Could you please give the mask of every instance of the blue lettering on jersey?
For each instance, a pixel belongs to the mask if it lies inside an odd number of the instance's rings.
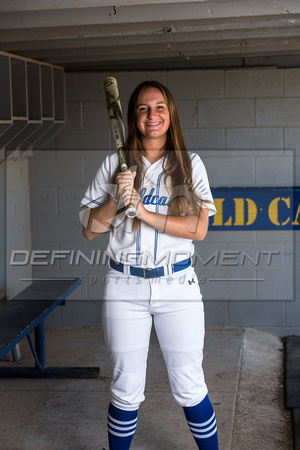
[[[142,203],[145,205],[154,205],[169,206],[169,197],[165,196],[163,196],[153,195],[155,190],[155,188],[151,188],[150,192],[148,194],[147,192],[147,188],[142,188],[140,192],[140,195],[142,199]]]

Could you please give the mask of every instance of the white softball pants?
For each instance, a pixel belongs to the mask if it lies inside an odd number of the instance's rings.
[[[110,356],[110,361],[113,369],[111,387],[111,402],[117,407],[124,410],[136,410],[145,398],[144,394],[148,349],[153,316],[155,329],[167,368],[171,389],[176,402],[183,407],[194,406],[203,400],[207,393],[202,366],[204,335],[204,315],[202,299],[196,275],[192,267],[170,276],[151,279],[146,279],[122,274],[110,268],[105,280],[105,288],[102,315],[104,334],[106,343]]]

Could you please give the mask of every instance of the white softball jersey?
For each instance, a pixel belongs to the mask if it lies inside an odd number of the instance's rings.
[[[110,236],[107,253],[114,261],[133,266],[152,267],[172,264],[193,256],[194,246],[192,240],[171,236],[160,232],[140,220],[138,231],[133,230],[133,219],[127,218],[124,211],[118,213],[112,220],[112,225],[110,231]],[[139,193],[145,208],[151,211],[167,215],[171,195],[170,188],[165,181],[165,175],[163,169],[163,163],[164,157],[152,164],[143,156],[144,176],[141,188]],[[109,154],[100,166],[95,177],[86,192],[81,202],[81,207],[93,208],[102,204],[111,195],[116,195],[116,185],[111,185],[111,178],[119,163],[117,152]],[[201,206],[209,208],[209,216],[215,214],[216,210],[212,196],[205,167],[198,154],[189,152],[192,165],[193,185],[198,196],[206,202]],[[176,195],[184,195],[183,187],[176,187]],[[121,204],[119,210],[125,205]]]

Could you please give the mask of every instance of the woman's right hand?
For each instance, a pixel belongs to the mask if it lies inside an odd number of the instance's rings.
[[[116,181],[118,186],[116,195],[116,199],[120,201],[122,201],[122,197],[124,192],[126,191],[128,193],[129,190],[132,191],[134,190],[134,179],[136,175],[136,172],[132,172],[129,170],[126,171],[118,173],[116,177]]]

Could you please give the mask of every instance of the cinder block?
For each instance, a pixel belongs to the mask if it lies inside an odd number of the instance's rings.
[[[205,157],[202,158],[209,176],[210,185],[215,187],[220,186],[251,186],[255,185],[255,162],[253,157],[238,157],[228,156],[223,158]]]
[[[30,250],[30,242],[16,242],[14,246],[10,241],[7,247],[7,284],[22,281],[25,285],[25,281],[21,280],[22,277],[30,277],[32,272],[32,265],[28,261],[27,255]]]
[[[22,266],[14,269],[17,269],[13,271],[9,270],[7,271],[6,288],[7,299],[10,300],[27,287],[30,283],[30,281],[25,281],[25,279],[31,278],[31,271],[29,266]]]
[[[300,185],[300,155],[298,154],[296,154],[294,162],[295,163],[294,176],[294,183],[297,187],[298,186]]]
[[[181,101],[177,101],[177,107],[180,121],[182,128],[195,128],[197,124],[197,110],[196,103],[195,101],[191,101],[179,100]]]
[[[183,70],[181,71],[171,71],[167,73],[167,85],[176,100],[181,99],[221,98],[224,97],[224,70],[209,70],[205,71],[201,70]]]
[[[60,260],[56,259],[52,260],[52,256],[59,248],[58,242],[49,242],[45,241],[37,242],[33,243],[30,253],[30,258],[29,263],[32,268],[32,274],[33,278],[61,278],[63,277],[60,271]]]
[[[114,72],[113,76],[117,79],[120,96],[121,103],[123,106],[123,102],[129,100],[130,97],[135,88],[142,82],[148,80],[152,81],[152,80],[160,82],[164,85],[166,85],[166,71],[141,71],[125,72]]]
[[[67,301],[66,305],[62,310],[62,326],[66,327],[70,327],[101,326],[101,301],[89,300],[86,299],[82,301],[78,300],[71,300]]]
[[[46,249],[51,251],[52,250],[58,250],[59,248],[59,243],[57,242],[53,242],[51,243],[46,241],[48,240],[45,239],[41,242],[37,242],[33,244],[32,245],[31,250],[44,250]]]
[[[284,242],[284,250],[283,254],[284,260],[284,269],[287,270],[296,270],[296,266],[295,262],[297,257],[300,253],[300,243],[298,242]]]
[[[242,100],[234,99],[222,99],[218,100],[198,100],[198,127],[205,127],[213,128],[217,127],[249,127],[254,126],[254,100],[250,100],[246,99]]]
[[[228,273],[227,268],[211,268],[207,266],[201,266],[197,263],[195,267],[195,272],[197,276],[199,284],[200,290],[204,300],[208,301],[212,300],[226,303],[228,296],[228,291],[224,284],[214,280],[217,279],[222,279],[227,277]]]
[[[103,101],[104,97],[104,91],[103,84],[104,80],[108,74],[99,72],[87,73],[83,72],[81,73],[67,73],[65,78],[66,82],[66,98],[67,102],[76,101]]]
[[[85,161],[85,182],[86,188],[87,188],[94,178],[101,164],[109,152],[110,151],[102,151],[98,153],[97,154],[95,159],[89,159]]]
[[[271,234],[269,230],[259,230],[257,231],[256,232],[256,241],[264,243],[265,242],[293,242],[294,240],[294,233],[292,230],[288,231],[281,231],[273,230],[272,230]]]
[[[265,152],[267,150],[272,150],[275,155],[278,151],[282,151],[283,147],[283,132],[282,128],[234,128],[232,129],[226,129],[226,150],[234,150],[236,149],[248,151],[252,153],[255,150],[259,152],[261,150]]]
[[[284,147],[285,149],[293,151],[294,157],[294,185],[299,186],[300,184],[300,129],[299,127],[297,127],[292,128],[285,128],[284,131]]]
[[[205,318],[205,322],[206,326],[228,326],[227,307],[227,301],[221,301],[205,300],[205,292],[202,292],[204,304]]]
[[[225,150],[225,155],[228,156],[232,156],[239,157],[248,156],[250,155],[254,157],[261,156],[265,157],[274,156],[280,156],[284,154],[284,150],[269,150],[265,149],[265,150],[261,149],[259,150],[251,149],[245,150],[247,149],[238,149],[234,150],[230,149],[232,150]]]
[[[295,267],[294,265],[295,269],[296,270],[300,271],[300,260],[297,256],[298,254],[299,256],[300,242],[300,235],[299,231],[296,231],[295,234],[297,236],[294,242],[294,246],[293,251],[296,256],[296,257],[294,261]],[[300,278],[298,278],[299,283],[300,282]],[[300,288],[300,283],[299,286]]]
[[[271,272],[275,270],[283,270],[285,266],[285,250],[283,242],[265,242],[261,243],[244,241],[228,243],[228,252],[231,257],[232,263],[236,263],[236,267],[248,269],[269,271]],[[236,251],[236,258],[234,258],[234,254]]]
[[[57,268],[50,265],[48,260],[41,258],[41,252],[38,256],[37,253],[30,252],[30,258],[28,264],[25,266],[18,266],[21,268],[26,268],[31,274],[30,278],[38,279],[51,278],[62,278],[62,277]],[[43,253],[44,255],[46,250],[50,246],[45,244],[43,246]],[[41,263],[45,263],[48,265],[41,265]],[[13,267],[14,270],[19,268]]]
[[[88,277],[88,272],[86,271],[81,270],[78,268],[71,267],[71,269],[66,270],[62,270],[60,271],[61,275],[67,278],[71,278],[76,277],[80,278],[81,282],[81,284],[72,292],[68,298],[69,301],[80,301],[84,300],[88,298],[88,287],[87,283]]]
[[[38,160],[36,159],[55,159],[56,157],[55,142],[55,138],[53,138],[53,141],[51,138],[51,145],[49,145],[49,147],[38,150],[33,150],[33,157],[29,159],[29,166],[32,159]]]
[[[45,327],[60,327],[62,323],[61,315],[61,311],[64,306],[60,306],[56,308],[45,318]]]
[[[84,281],[88,273],[75,267],[68,268],[67,270],[60,269],[60,260],[56,260],[54,265],[49,264],[46,266],[33,266],[33,274],[34,278],[54,278],[64,279],[65,278],[70,279],[79,278]],[[80,300],[87,298],[87,285],[83,282],[67,297],[67,301],[79,299]],[[51,243],[44,247],[51,249]],[[49,258],[48,262],[51,260]]]
[[[220,243],[227,242],[228,244],[231,242],[241,242],[239,241],[255,242],[256,238],[256,232],[254,231],[227,231],[226,229],[223,231],[214,231],[213,227],[211,224],[209,227],[208,233],[205,238],[204,242],[211,243],[218,242],[222,242]]]
[[[283,93],[285,97],[300,97],[300,69],[296,68],[292,69],[284,69],[283,72]]]
[[[64,128],[62,129],[65,131],[78,131],[82,129],[83,122],[82,115],[82,102],[67,102],[66,105],[66,124]]]
[[[33,150],[33,152],[40,155],[41,153],[41,157],[45,157],[44,154],[46,155],[47,159],[49,159],[53,153],[55,158],[56,148],[56,137],[59,132],[58,133],[48,140],[42,148],[38,150]]]
[[[280,97],[282,94],[282,70],[270,68],[271,69],[255,69],[229,70],[225,71],[225,97],[234,98]]]
[[[5,174],[5,169],[6,165],[3,163],[1,163],[0,166],[0,196],[2,196],[6,194]]]
[[[225,147],[225,133],[223,129],[183,129],[184,136],[187,147],[190,150],[200,150],[204,151],[208,150],[211,155],[218,156],[218,153],[224,156],[224,152],[223,154],[222,151]],[[212,151],[215,151],[216,153],[212,155]],[[201,151],[200,156],[204,153]]]
[[[70,150],[95,149],[109,149],[111,144],[110,139],[110,129],[106,130],[94,131],[92,130],[88,131],[84,130],[80,131],[62,131],[57,137],[57,150]]]
[[[41,214],[50,215],[58,213],[57,198],[57,193],[55,187],[38,187],[40,188],[35,187],[30,190],[30,196],[31,214]]]
[[[33,244],[44,242],[45,238],[47,239],[47,242],[55,242],[63,240],[66,241],[70,240],[77,241],[84,240],[82,233],[82,226],[79,219],[78,214],[71,215],[73,216],[67,215],[64,216],[64,221],[59,215],[51,216],[32,216],[32,240]]]
[[[28,159],[27,158],[14,161],[7,161],[6,166],[6,192],[9,193],[10,191],[23,190],[24,188],[28,188],[29,184],[28,169]]]
[[[24,228],[26,219],[29,221],[30,214],[29,209],[30,202],[29,199],[29,189],[25,185],[23,190],[19,189],[9,192],[7,198],[6,216],[7,224],[11,224],[14,223],[16,227]],[[9,233],[11,230],[9,228]]]
[[[201,244],[203,242],[207,243],[224,242],[224,239],[222,238],[223,234],[223,232],[217,231],[213,231],[212,232],[213,228],[209,223],[208,232],[205,237],[204,241],[198,242],[194,242],[195,248]]]
[[[58,187],[58,213],[62,215],[69,214],[79,214],[80,203],[82,198],[84,194],[84,189],[81,187]]]
[[[237,302],[231,301],[228,303],[229,307],[229,326],[245,326],[249,327],[270,326],[285,326],[284,315],[284,302],[280,301],[276,302],[258,301],[251,301]]]
[[[264,280],[257,283],[257,298],[259,299],[272,301],[273,300],[293,300],[294,296],[294,290],[293,286],[294,280],[294,275],[293,270],[260,270],[260,268],[257,272],[257,278]]]
[[[85,130],[109,130],[110,128],[109,120],[107,111],[107,107],[105,101],[100,102],[83,102],[83,126]]]
[[[76,159],[78,164],[84,164],[86,159],[92,158],[96,159],[98,155],[103,153],[108,154],[106,153],[110,150],[96,149],[90,149],[92,150],[84,149],[70,149],[66,150],[59,150],[57,153],[57,160],[64,159]],[[78,161],[81,160],[81,162]]]
[[[299,327],[300,321],[300,295],[294,297],[298,299],[297,300],[286,302],[286,325],[290,327]],[[296,276],[296,277],[299,281],[300,278],[300,272],[298,272]],[[300,288],[298,292],[300,293]]]
[[[65,258],[60,260],[60,270],[75,270],[78,274],[78,270],[87,272],[85,273],[89,275],[91,271],[96,272],[97,270],[102,271],[108,269],[108,258],[105,251],[108,243],[108,236],[104,235],[92,241],[76,242],[67,241],[60,243],[60,249],[66,256]]]
[[[255,161],[256,181],[256,186],[289,186],[293,185],[293,175],[294,169],[293,162],[293,158],[290,156],[281,155],[283,156],[257,157]]]
[[[89,299],[100,300],[103,298],[103,294],[105,287],[107,283],[107,279],[106,275],[108,267],[101,266],[97,271],[95,271],[89,272],[89,277],[87,281],[88,287],[87,285],[88,291],[88,297]]]
[[[31,265],[34,278],[61,278],[63,277],[60,271],[60,266],[61,260],[54,256],[58,254],[59,246],[58,242],[50,242],[44,241],[42,242],[35,242],[32,246],[30,253],[29,265]]]
[[[62,186],[70,186],[83,184],[83,178],[84,174],[83,161],[66,159],[54,160],[38,160],[32,159],[30,166],[30,185],[38,187],[53,186],[53,187]]]
[[[222,253],[227,250],[227,243],[224,239],[222,243],[208,242],[207,240],[199,242],[194,242],[195,248],[193,259],[193,265],[196,271],[200,271],[204,273],[209,270],[209,271],[223,269],[220,263]]]
[[[198,150],[194,149],[193,151],[196,153],[198,153],[201,158],[201,159],[205,159],[207,157],[225,157],[226,155],[226,151],[224,150],[213,150],[215,149],[207,150]]]
[[[255,122],[256,126],[262,127],[291,126],[300,126],[300,104],[299,99],[295,98],[282,98],[280,99],[256,99],[256,118]]]
[[[247,301],[256,299],[255,283],[253,280],[255,277],[255,270],[244,270],[238,274],[236,268],[232,271],[227,268],[229,267],[220,267],[219,270],[213,270],[211,271],[207,270],[203,272],[203,291],[205,290],[206,299],[221,300],[228,300],[233,299]],[[200,290],[202,285],[200,283]]]

